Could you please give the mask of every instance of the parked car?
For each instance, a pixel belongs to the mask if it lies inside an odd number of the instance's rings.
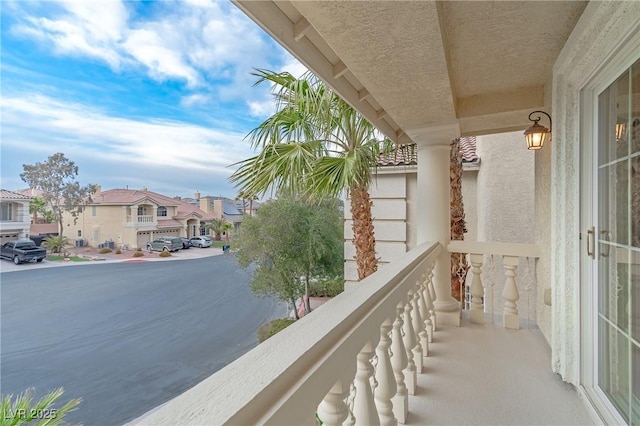
[[[182,239],[181,237],[164,236],[160,236],[155,239],[167,241],[173,243],[178,249],[179,250],[183,248],[183,244]]]
[[[210,247],[211,247],[212,243],[211,239],[207,237],[201,236],[199,237],[194,237],[190,239],[191,243],[192,246],[201,248]]]
[[[16,241],[10,241],[2,245],[1,250],[1,257],[7,259],[12,260],[17,265],[24,262],[32,262],[30,261],[42,262],[46,256],[46,250],[43,248],[37,247],[34,241],[30,240],[20,240]]]
[[[187,249],[191,247],[192,245],[190,239],[185,237],[180,237],[182,241],[182,247],[183,249]]]
[[[171,252],[179,250],[182,248],[182,240],[179,238],[159,238],[154,240],[147,243],[147,251],[169,251]],[[171,241],[175,239],[177,241]]]

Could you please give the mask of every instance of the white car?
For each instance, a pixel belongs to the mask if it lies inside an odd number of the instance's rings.
[[[190,239],[190,241],[192,246],[195,247],[203,248],[207,247],[211,247],[212,243],[211,239],[210,239],[206,237],[194,237]]]

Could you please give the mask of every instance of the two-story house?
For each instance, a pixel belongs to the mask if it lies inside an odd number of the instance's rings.
[[[29,209],[29,204],[31,197],[15,192],[2,189],[0,192],[0,229],[1,243],[14,240],[29,238],[31,219]]]
[[[99,187],[92,196],[92,200],[75,219],[66,213],[63,220],[68,231],[64,233],[72,240],[84,241],[78,245],[86,243],[94,247],[106,241],[112,241],[116,247],[133,248],[144,248],[148,242],[159,236],[193,237],[203,235],[210,235],[210,231],[206,227],[206,222],[212,220],[214,216],[189,203],[150,191],[146,187],[140,190],[128,189],[112,189],[104,191]]]

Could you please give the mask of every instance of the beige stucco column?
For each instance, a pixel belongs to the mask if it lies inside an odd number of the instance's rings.
[[[460,135],[458,122],[408,129],[406,132],[417,145],[418,149],[417,182],[417,245],[426,242],[441,242],[442,250],[436,261],[434,272],[434,287],[436,294],[436,299],[434,303],[437,323],[460,326],[460,305],[451,295],[450,282],[450,268],[451,258],[447,248],[450,238],[450,154],[450,142]]]

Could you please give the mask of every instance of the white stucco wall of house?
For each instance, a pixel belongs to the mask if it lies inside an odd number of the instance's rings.
[[[544,255],[549,258],[549,279],[552,291],[552,319],[551,341],[553,370],[561,375],[565,381],[578,385],[580,381],[581,314],[580,309],[581,292],[580,281],[580,253],[584,248],[579,238],[582,227],[580,221],[580,151],[582,146],[592,142],[584,138],[581,127],[581,110],[585,108],[581,98],[591,81],[609,67],[622,67],[625,58],[620,56],[621,48],[639,46],[637,39],[640,29],[640,2],[590,2],[574,29],[554,66],[553,77],[553,111],[554,121],[550,176],[539,175],[541,180],[546,179],[551,190],[549,216],[539,216],[538,224],[542,225],[550,220],[550,243],[542,246]],[[627,57],[629,65],[636,59]],[[538,271],[539,277],[547,271]],[[536,169],[542,169],[545,165],[541,164]],[[549,162],[542,157],[541,162]],[[617,78],[615,73],[610,80]]]
[[[534,186],[534,151],[527,150],[522,131],[476,137],[477,151],[481,159],[481,164],[477,179],[477,238],[466,237],[467,240],[516,243],[533,243],[535,228],[534,214],[535,209]],[[534,261],[522,258],[517,270],[516,282],[520,295],[518,302],[518,312],[522,320],[528,320],[531,326],[536,319],[537,284],[534,278]],[[483,279],[485,287],[489,289],[486,294],[485,310],[496,314],[496,321],[503,310],[502,292],[504,288],[505,278],[502,258],[485,256],[485,263],[483,267]]]

